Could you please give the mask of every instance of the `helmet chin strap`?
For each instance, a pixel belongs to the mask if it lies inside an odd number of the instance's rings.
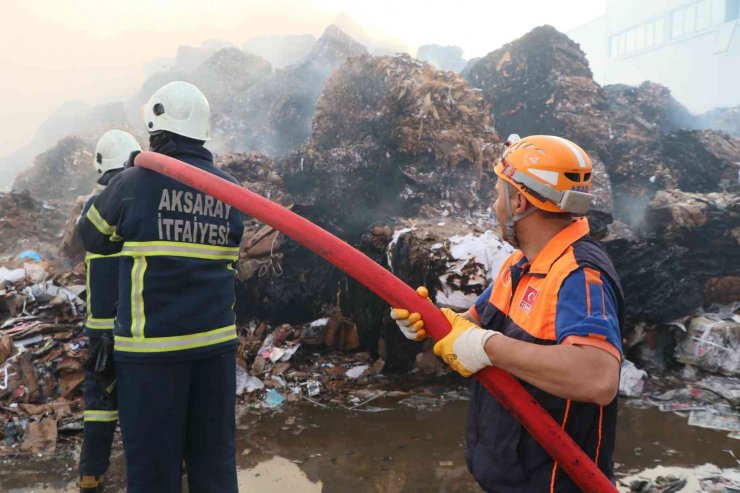
[[[505,202],[506,220],[502,233],[503,233],[503,239],[511,244],[515,248],[519,248],[519,243],[516,237],[515,227],[515,223],[524,218],[530,215],[536,211],[536,208],[530,204],[528,209],[521,213],[513,215],[510,202],[510,186],[507,182],[504,186],[503,196]]]

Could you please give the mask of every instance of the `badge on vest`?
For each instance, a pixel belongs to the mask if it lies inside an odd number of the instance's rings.
[[[529,314],[531,311],[536,301],[539,291],[535,288],[531,286],[527,286],[527,288],[522,299],[520,303],[520,308],[524,311]]]

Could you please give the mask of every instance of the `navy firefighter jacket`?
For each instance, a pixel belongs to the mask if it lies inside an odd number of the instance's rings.
[[[118,277],[120,252],[109,255],[92,254],[88,252],[85,257],[86,271],[87,315],[85,323],[85,333],[89,336],[95,336],[113,332],[118,298]],[[88,212],[98,195],[92,195],[86,202],[82,211],[82,218]]]
[[[134,167],[125,170],[113,178],[108,186],[96,199],[78,227],[86,249],[97,254],[108,255],[120,252],[120,268],[114,349],[116,360],[191,359],[230,350],[236,345],[235,316],[233,309],[235,298],[235,274],[233,263],[238,259],[239,245],[243,232],[243,214],[221,201],[165,176],[142,168]],[[214,166],[211,153],[199,142],[172,135],[164,145],[157,146],[156,150],[235,183],[236,179]]]

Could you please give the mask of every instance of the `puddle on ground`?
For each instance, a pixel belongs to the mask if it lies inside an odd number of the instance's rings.
[[[310,492],[405,492],[426,491],[467,493],[480,491],[465,468],[463,440],[467,402],[451,402],[431,410],[420,410],[399,405],[397,400],[377,399],[372,405],[392,410],[380,412],[353,412],[300,405],[269,415],[257,415],[247,412],[239,419],[237,445],[240,490],[266,493],[291,491]],[[689,468],[709,463],[725,468],[738,466],[729,450],[740,456],[740,441],[728,438],[727,433],[688,426],[685,418],[653,409],[635,409],[621,404],[616,456],[620,477],[659,466]],[[39,458],[1,462],[0,467],[0,491],[12,493],[74,492],[77,457],[47,459]],[[107,492],[123,492],[125,475],[121,451],[113,456]]]

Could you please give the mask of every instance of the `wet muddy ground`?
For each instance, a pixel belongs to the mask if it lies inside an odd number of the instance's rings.
[[[246,411],[239,421],[237,447],[240,490],[266,492],[418,492],[476,492],[480,490],[467,472],[463,456],[463,439],[467,402],[454,401],[435,407],[433,401],[424,401],[425,408],[418,409],[399,404],[397,397],[374,400],[373,407],[390,409],[382,412],[356,412],[320,408],[304,403],[266,414]],[[738,467],[729,450],[740,456],[740,441],[728,438],[726,433],[688,426],[685,418],[653,409],[634,409],[621,402],[616,457],[620,477],[658,466],[692,467],[707,463],[723,467]],[[12,493],[53,492],[72,492],[76,473],[76,456],[67,458],[7,460],[0,464],[0,491]],[[124,472],[122,452],[117,449],[109,475],[109,492],[124,492]]]

